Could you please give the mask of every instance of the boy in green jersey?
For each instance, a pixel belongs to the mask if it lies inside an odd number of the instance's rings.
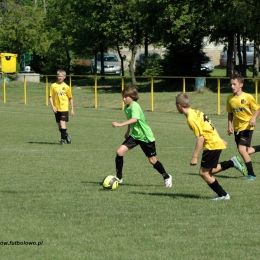
[[[246,93],[242,91],[244,80],[237,72],[231,77],[231,86],[233,93],[228,96],[226,104],[226,110],[228,113],[228,135],[234,134],[235,140],[238,150],[244,161],[248,172],[247,180],[251,181],[256,179],[252,164],[250,155],[256,152],[260,152],[260,145],[256,146],[251,146],[251,142],[255,125],[256,125],[256,120],[260,113],[260,107],[251,94]]]
[[[68,144],[72,143],[67,132],[66,122],[70,121],[69,120],[69,105],[70,103],[71,111],[71,115],[74,116],[74,111],[73,100],[72,96],[71,89],[64,81],[66,77],[66,72],[63,70],[58,70],[57,73],[57,82],[52,84],[50,88],[50,92],[49,99],[52,109],[55,115],[55,119],[58,126],[58,128],[61,134],[61,138],[60,145],[64,145],[65,143],[65,139]]]
[[[190,161],[190,165],[193,166],[197,165],[198,157],[201,150],[203,150],[199,173],[200,175],[213,191],[219,195],[212,199],[215,200],[229,200],[230,196],[220,185],[214,176],[217,172],[223,171],[229,168],[234,167],[242,173],[245,169],[242,159],[236,156],[232,157],[229,161],[224,161],[219,163],[220,154],[223,149],[226,149],[226,142],[221,139],[216,129],[209,118],[202,112],[198,110],[192,109],[190,106],[190,101],[188,95],[185,93],[181,93],[176,96],[176,107],[180,114],[184,114],[187,118],[187,122],[190,128],[194,133],[197,139],[196,145],[191,159]]]
[[[147,157],[149,161],[157,171],[161,174],[164,179],[165,187],[172,187],[172,175],[167,174],[161,162],[157,160],[156,156],[156,152],[155,139],[152,131],[150,127],[147,123],[144,115],[142,110],[137,101],[139,97],[138,92],[135,86],[131,85],[122,90],[122,97],[125,104],[124,110],[127,118],[127,121],[121,123],[115,122],[111,123],[113,127],[118,127],[127,126],[127,130],[125,134],[125,140],[119,148],[117,149],[115,161],[116,165],[116,176],[120,183],[122,183],[123,155],[131,149],[139,145]]]

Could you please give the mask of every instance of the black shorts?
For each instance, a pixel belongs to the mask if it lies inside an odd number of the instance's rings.
[[[201,167],[206,168],[216,168],[219,162],[220,155],[222,150],[204,150],[202,156],[201,163]]]
[[[142,141],[136,140],[133,137],[129,136],[122,144],[129,148],[129,150],[137,146],[138,145],[140,145],[141,148],[147,157],[152,157],[157,155],[156,152],[155,140],[154,142],[152,142],[146,143]]]
[[[68,111],[64,112],[56,112],[55,115],[56,122],[59,123],[61,121],[63,121],[68,122],[69,120],[69,115]]]
[[[238,145],[242,145],[248,147],[252,146],[251,145],[251,142],[253,134],[253,130],[245,130],[240,132],[236,132],[234,133],[235,139],[235,141],[238,147]]]

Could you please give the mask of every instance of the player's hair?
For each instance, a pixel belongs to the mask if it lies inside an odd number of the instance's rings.
[[[66,76],[66,71],[61,69],[60,68],[57,72],[57,76],[59,74],[63,74],[61,75]]]
[[[244,79],[241,75],[241,74],[236,71],[236,73],[235,71],[231,77],[232,80],[237,79],[239,83],[244,83]]]
[[[126,97],[128,96],[134,100],[135,101],[137,101],[139,99],[139,95],[137,89],[134,85],[130,85],[126,87],[122,92],[122,97]]]
[[[187,94],[183,92],[178,94],[177,93],[176,100],[176,104],[180,104],[181,106],[185,108],[189,108],[190,106],[190,100]]]

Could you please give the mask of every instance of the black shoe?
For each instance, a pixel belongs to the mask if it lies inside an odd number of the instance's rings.
[[[65,140],[63,139],[61,139],[60,144],[60,145],[64,145],[65,144]]]
[[[71,144],[71,138],[70,140],[68,133],[66,136],[66,142],[69,144]]]

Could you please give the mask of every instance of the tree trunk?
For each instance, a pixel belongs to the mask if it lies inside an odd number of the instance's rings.
[[[230,35],[228,37],[228,44],[227,57],[227,61],[226,76],[228,77],[232,77],[233,67],[233,60],[234,44],[234,36],[231,32]]]
[[[255,40],[254,43],[254,61],[253,72],[253,76],[254,78],[258,77],[259,71],[259,44],[260,42],[257,40]]]
[[[130,75],[132,79],[132,84],[135,85],[136,85],[137,81],[136,83],[136,80],[134,72],[134,63],[137,51],[137,47],[136,45],[132,45],[130,49],[131,53],[131,60],[129,65]]]
[[[117,38],[117,42],[116,43],[117,49],[121,63],[121,74],[124,78],[124,63],[125,55],[124,58],[121,54],[120,50],[118,36]]]
[[[247,63],[246,50],[246,39],[247,38],[243,37],[243,42],[242,40],[243,44],[242,50],[243,56],[243,64],[241,73],[243,77],[244,77],[248,76],[246,74]]]

